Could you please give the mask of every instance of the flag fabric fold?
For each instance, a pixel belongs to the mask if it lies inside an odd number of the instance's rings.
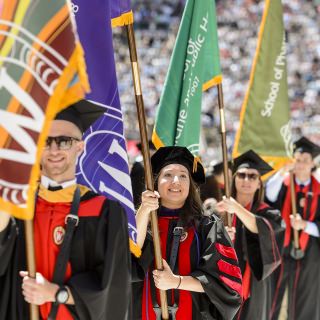
[[[159,103],[152,140],[156,147],[176,145],[185,146],[196,156],[199,154],[200,124],[202,92],[221,82],[222,78],[220,68],[220,64],[215,7],[215,2],[211,0],[195,1],[197,0],[188,0],[183,14],[171,60],[165,83],[163,92]]]
[[[133,14],[131,8],[130,0],[114,0],[110,1],[110,12],[112,27],[125,26],[123,25],[133,24]]]
[[[56,114],[69,104],[77,101],[84,97],[85,93],[89,89],[81,45],[74,33],[74,28],[67,4],[65,0],[56,0],[49,5],[43,1],[36,2],[21,0],[6,0],[1,3],[0,10],[0,118],[0,211],[5,211],[20,219],[32,219],[34,211],[34,201],[40,170],[39,162],[50,122]]]
[[[286,43],[284,26],[283,21],[283,13],[281,0],[266,0],[264,12],[260,28],[257,47],[250,77],[249,84],[242,107],[240,117],[240,125],[236,135],[235,143],[233,151],[233,157],[236,157],[242,153],[250,149],[254,150],[275,169],[281,167],[284,163],[288,162],[292,154],[292,147],[290,123],[290,112],[288,94],[286,52]]]
[[[90,129],[85,132],[85,149],[79,160],[77,170],[77,181],[88,186],[94,191],[104,195],[108,198],[119,201],[127,212],[131,251],[136,255],[140,255],[140,250],[136,243],[136,229],[131,182],[129,172],[128,159],[124,134],[123,117],[121,109],[117,83],[112,36],[110,5],[113,1],[88,0],[73,0],[74,4],[77,8],[75,15],[79,37],[85,52],[85,56],[91,91],[85,98],[105,108],[105,113]]]

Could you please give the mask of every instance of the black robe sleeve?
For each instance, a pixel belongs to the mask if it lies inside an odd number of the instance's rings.
[[[8,226],[1,232],[0,233],[0,262],[1,260],[0,267],[0,277],[4,275],[7,270],[8,267],[13,255],[13,253],[15,246],[15,242],[17,235],[17,229],[16,224],[14,219],[10,219]]]
[[[24,234],[24,226],[23,221],[12,218],[5,230],[0,233],[0,311],[0,319],[20,320],[23,319],[28,320],[29,310],[28,305],[24,300],[21,289],[22,279],[19,275],[19,271],[23,270],[27,270],[26,265]]]
[[[248,229],[245,228],[247,254],[250,267],[255,277],[259,281],[265,279],[280,265],[282,252],[285,228],[283,224],[280,212],[277,210],[268,207],[257,211],[256,216],[256,221],[258,229],[258,234],[251,233]]]
[[[137,210],[140,205],[141,203],[141,195],[144,190],[145,192],[145,175],[143,163],[138,161],[133,164],[130,174],[131,179],[132,183],[132,188],[134,205]]]
[[[282,185],[275,201],[271,201],[266,197],[265,199],[266,203],[270,205],[273,208],[280,210],[282,210],[282,209],[286,195],[288,191],[288,188],[283,182]]]
[[[206,294],[200,293],[192,292],[193,298],[200,304],[199,309],[209,314],[215,318],[215,307],[224,319],[233,319],[237,312],[241,304],[242,284],[241,273],[235,251],[226,232],[221,220],[213,215],[210,219],[206,218],[202,221],[198,229],[201,245],[200,259],[198,267],[190,275],[200,281]]]
[[[319,235],[320,233],[320,194],[317,198],[316,214],[314,221],[313,221],[316,225],[319,231]],[[320,241],[320,238],[318,238],[319,239]]]
[[[148,231],[146,237],[143,247],[141,251],[141,255],[139,258],[135,257],[132,253],[132,281],[133,283],[138,282],[143,282],[145,278],[145,276],[154,258],[153,240],[152,238],[151,231]]]
[[[73,274],[66,284],[70,287],[75,302],[75,309],[77,314],[80,319],[92,319],[96,320],[101,319],[130,319],[131,284],[131,266],[127,220],[125,212],[119,204],[107,199],[103,208],[98,226],[96,241],[101,242],[95,245],[104,250],[103,257],[101,257],[101,263],[97,265],[91,270]],[[71,311],[74,307],[70,307]]]

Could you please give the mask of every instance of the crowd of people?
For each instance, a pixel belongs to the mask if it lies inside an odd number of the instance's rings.
[[[166,146],[152,151],[151,162],[154,184],[152,190],[145,190],[143,182],[144,169],[141,163],[131,171],[131,182],[135,195],[136,244],[140,251],[136,255],[130,246],[127,215],[120,203],[97,193],[76,181],[76,162],[85,149],[83,134],[105,111],[100,105],[92,117],[87,115],[92,106],[78,102],[59,112],[51,123],[40,158],[41,174],[36,194],[33,220],[25,232],[25,222],[0,209],[0,319],[50,319],[184,320],[214,319],[219,320],[252,319],[271,320],[320,320],[320,306],[317,302],[320,284],[320,182],[315,173],[315,158],[320,155],[320,146],[311,141],[320,137],[317,127],[320,121],[316,105],[320,92],[319,72],[320,36],[316,31],[319,8],[319,1],[284,0],[285,22],[288,38],[289,93],[295,139],[292,162],[284,167],[265,182],[263,177],[274,169],[253,150],[246,151],[229,163],[230,185],[230,197],[223,196],[229,185],[225,184],[222,165],[217,163],[206,174],[203,164],[184,146]],[[257,27],[261,18],[264,2],[251,0],[222,0],[217,2],[221,58],[228,123],[228,137],[230,149],[238,125],[239,110],[246,89],[252,58],[256,43]],[[154,1],[145,3],[139,0],[132,3],[136,11],[136,25],[148,126],[152,128],[156,108],[162,89],[184,2]],[[128,56],[121,31],[115,31],[120,93],[125,113],[125,121],[128,138],[138,140]],[[203,117],[208,155],[215,153],[219,145],[215,95],[212,91],[204,95]],[[154,225],[150,227],[150,216],[155,212],[158,219],[152,221],[158,224],[162,268],[158,267],[157,253],[153,245],[156,235]],[[30,252],[26,249],[28,237],[34,238],[36,276],[29,275]]]
[[[104,111],[102,106],[94,118],[85,116],[88,106],[77,102],[57,114],[51,124],[41,157],[41,174],[30,235],[34,237],[36,277],[31,277],[26,268],[30,254],[26,247],[23,221],[1,210],[0,215],[0,302],[1,319],[29,319],[29,304],[39,306],[40,319],[124,319],[149,320],[172,319],[177,320],[226,319],[318,320],[320,316],[320,306],[313,301],[318,296],[320,277],[318,270],[320,255],[320,183],[313,175],[315,157],[320,154],[320,147],[304,137],[294,143],[294,159],[289,177],[285,167],[267,182],[267,197],[264,198],[263,176],[274,169],[251,149],[235,158],[230,166],[232,170],[231,197],[219,197],[212,213],[205,212],[199,188],[206,180],[204,167],[186,147],[176,146],[160,147],[151,157],[154,185],[153,190],[144,190],[141,195],[141,202],[136,212],[137,240],[141,255],[130,255],[127,215],[119,203],[100,195],[77,183],[75,173],[77,160],[85,148],[83,133]],[[155,211],[159,218],[153,222],[158,224],[162,267],[154,264],[158,253],[153,245],[156,233],[154,228],[150,228],[150,214]],[[217,182],[216,187],[223,189],[227,186]]]
[[[304,134],[316,142],[320,137],[319,129],[320,117],[317,113],[320,90],[320,57],[319,6],[316,1],[292,1],[284,0],[284,20],[287,33],[287,55],[289,94],[294,139]],[[233,147],[234,137],[239,124],[239,114],[247,87],[253,59],[257,43],[257,36],[264,6],[264,1],[250,0],[225,0],[216,2],[220,53],[223,82],[223,88],[227,122],[227,142],[230,154]],[[136,0],[132,2],[135,20],[135,32],[147,120],[150,131],[152,130],[157,107],[161,94],[185,1],[144,1]],[[120,97],[126,120],[126,134],[128,139],[140,139],[136,119],[136,111],[133,89],[129,55],[124,30],[114,29],[114,42]],[[206,153],[212,157],[220,152],[219,118],[216,93],[214,87],[204,94],[202,107],[203,111],[202,124],[204,129],[206,148]]]

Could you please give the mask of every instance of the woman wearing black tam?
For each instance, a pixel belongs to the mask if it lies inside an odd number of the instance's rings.
[[[225,212],[233,214],[233,228],[226,227],[232,240],[234,241],[234,245],[243,277],[243,294],[244,302],[236,319],[257,319],[261,320],[268,319],[268,314],[271,307],[271,281],[269,277],[272,272],[278,267],[281,261],[281,247],[283,240],[284,230],[281,226],[281,216],[279,211],[271,208],[262,201],[263,197],[263,184],[260,177],[273,169],[253,151],[249,150],[234,160],[234,173],[232,181],[231,199],[224,198],[221,202],[217,204],[217,209],[221,214]]]
[[[138,244],[143,248],[141,257],[135,261],[136,273],[134,277],[137,281],[134,285],[134,319],[159,319],[159,300],[158,289],[167,290],[167,297],[171,319],[183,320],[212,319],[233,319],[241,304],[241,275],[235,252],[220,219],[215,216],[207,217],[203,216],[197,185],[205,181],[204,170],[200,162],[196,161],[186,147],[161,147],[151,158],[152,168],[155,175],[155,192],[145,191],[142,195],[142,203],[137,213]],[[152,239],[147,230],[151,211],[157,209],[164,270],[154,270],[154,257]]]

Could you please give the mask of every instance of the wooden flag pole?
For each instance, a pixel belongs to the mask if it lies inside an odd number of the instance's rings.
[[[291,257],[295,259],[295,260],[299,260],[303,258],[304,256],[304,251],[300,249],[299,238],[299,231],[292,228],[293,230],[293,247],[291,247],[290,253]],[[293,170],[290,170],[290,185],[291,205],[291,211],[294,218],[296,218],[297,214],[296,197],[295,191],[294,176]]]
[[[32,278],[36,278],[36,262],[35,258],[34,241],[34,236],[33,219],[29,220],[25,220],[24,222],[25,232],[26,250],[27,264],[29,276]],[[39,320],[39,309],[37,305],[31,304],[30,305],[30,320]]]
[[[291,202],[292,214],[295,219],[297,215],[296,200],[295,194],[294,179],[294,175],[292,170],[290,170],[290,188]],[[298,250],[300,249],[299,242],[299,235],[298,230],[293,229],[294,243],[294,248]]]
[[[130,55],[133,78],[137,111],[139,124],[140,134],[144,164],[146,186],[148,190],[154,191],[154,185],[152,172],[150,158],[148,139],[143,99],[141,87],[140,76],[137,55],[133,24],[126,25]],[[157,214],[154,210],[151,214],[151,226],[153,238],[156,268],[159,270],[163,270],[163,266],[162,259],[159,232]],[[165,290],[160,290],[160,298],[162,318],[166,320],[169,319],[166,292]]]
[[[224,182],[225,194],[227,198],[230,198],[231,194],[230,188],[230,184],[228,171],[229,171],[228,165],[227,150],[226,137],[226,133],[225,116],[224,109],[223,96],[222,85],[220,82],[217,86],[218,92],[218,102],[219,106],[220,122],[220,128],[223,159]],[[233,214],[227,213],[227,225],[232,228],[232,218]]]

